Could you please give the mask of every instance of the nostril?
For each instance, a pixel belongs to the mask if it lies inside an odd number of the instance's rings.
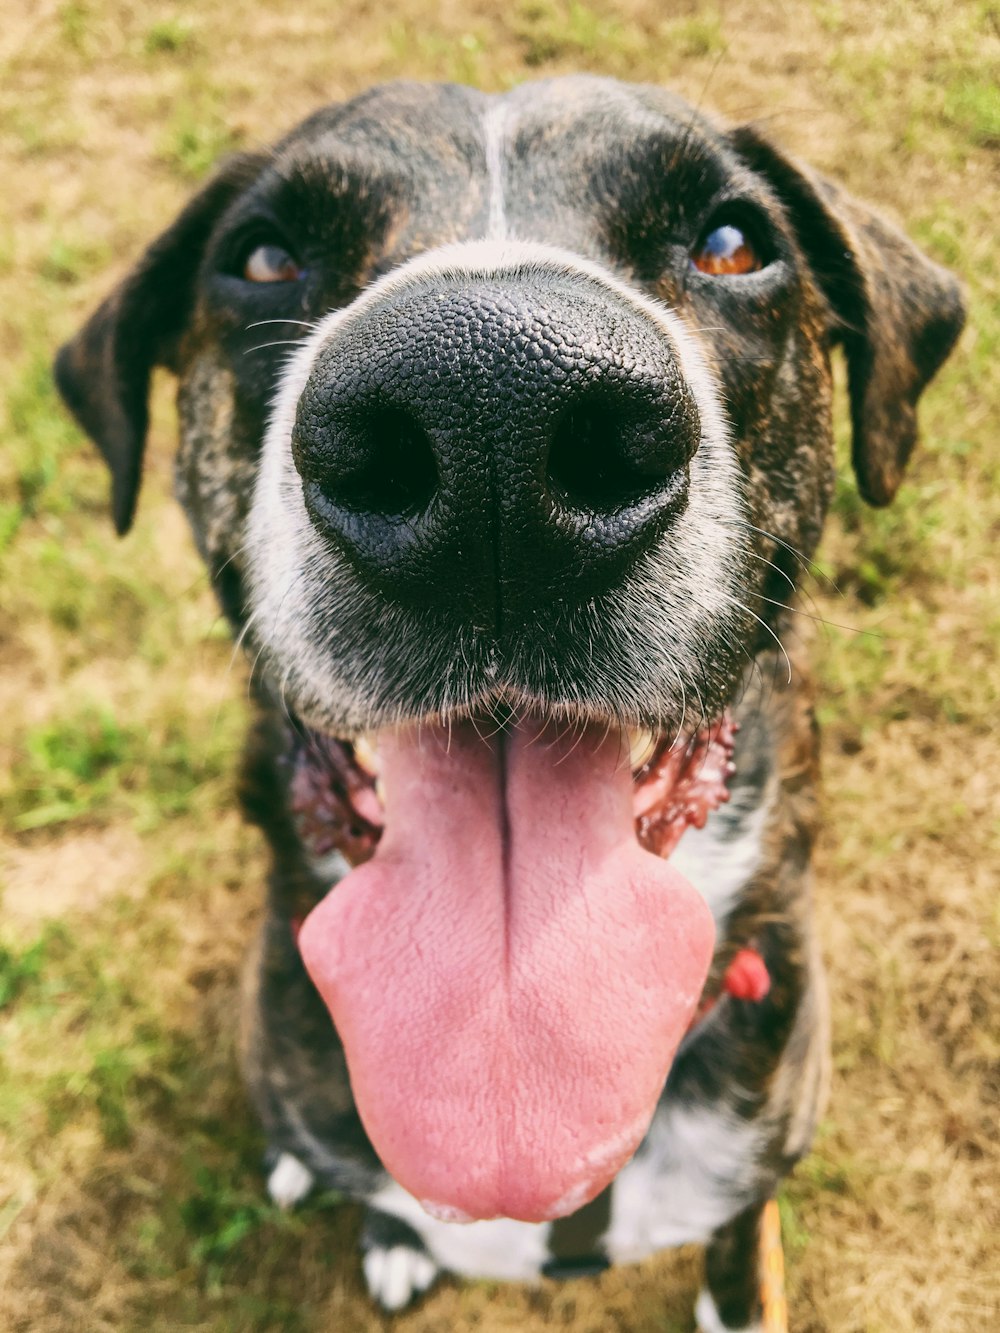
[[[413,515],[424,511],[437,485],[438,476],[431,443],[426,431],[408,410],[396,407],[383,407],[369,411],[355,429],[361,437],[355,457],[363,459],[360,465],[346,472],[336,481],[332,497],[354,510],[391,516]]]
[[[627,407],[595,401],[574,402],[563,413],[552,438],[548,460],[549,487],[572,507],[603,513],[626,507],[663,488],[663,482],[684,467],[691,454],[686,440],[678,440],[674,413],[655,413],[647,409],[629,412]]]
[[[438,474],[428,433],[408,409],[396,406],[336,405],[332,412],[325,401],[317,412],[303,398],[292,437],[293,457],[300,474],[331,502],[351,511],[387,517],[416,516],[426,508],[438,484]]]

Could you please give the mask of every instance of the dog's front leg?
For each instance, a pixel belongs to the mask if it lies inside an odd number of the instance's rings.
[[[417,1232],[404,1221],[374,1208],[367,1208],[360,1240],[363,1257],[363,1272],[370,1295],[389,1313],[401,1310],[430,1287],[441,1271]]]
[[[760,1240],[765,1203],[761,1202],[749,1207],[714,1233],[706,1248],[704,1285],[696,1305],[696,1316],[699,1333],[764,1333],[760,1287]]]

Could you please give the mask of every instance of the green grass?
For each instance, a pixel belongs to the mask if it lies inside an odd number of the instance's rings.
[[[59,488],[61,465],[70,452],[77,454],[79,447],[78,436],[72,424],[67,418],[52,381],[49,357],[39,353],[13,366],[13,373],[9,372],[3,427],[9,450],[5,470],[13,483],[3,507],[13,516],[9,521],[16,528],[23,519],[45,512],[59,512],[72,503],[72,496]]]
[[[236,149],[240,135],[229,126],[221,112],[209,107],[202,110],[185,106],[176,115],[163,141],[162,158],[183,180],[196,181],[205,176],[220,158]]]
[[[995,149],[1000,146],[1000,83],[996,80],[972,80],[965,78],[953,85],[948,91],[945,103],[945,115],[958,130],[966,135],[975,145]]]
[[[721,55],[727,47],[727,39],[722,16],[718,13],[709,11],[705,14],[697,15],[673,21],[669,30],[672,40],[676,42],[680,54],[686,58],[701,58]]]
[[[144,40],[144,49],[148,55],[174,55],[191,52],[196,45],[193,25],[190,19],[185,17],[170,17],[153,23],[147,30]]]
[[[577,0],[523,0],[517,11],[514,29],[522,43],[522,58],[528,68],[537,68],[558,60],[577,59],[585,62],[595,59],[607,61],[613,56],[626,54],[636,41],[635,30]]]
[[[70,0],[58,7],[58,17],[63,39],[68,46],[77,52],[83,50],[92,29],[92,15],[88,5],[77,0]]]
[[[935,258],[962,273],[970,296],[970,332],[923,404],[924,439],[895,506],[875,513],[857,495],[841,410],[839,479],[829,531],[805,587],[805,609],[821,617],[814,652],[825,737],[825,821],[816,885],[823,949],[834,966],[835,1094],[815,1152],[780,1193],[795,1328],[979,1333],[990,1307],[992,1114],[981,1088],[1000,1041],[990,1019],[997,938],[994,872],[1000,856],[995,800],[1000,594],[995,551],[1000,522],[1000,260],[995,247],[998,29],[995,4],[842,0],[778,7],[518,0],[506,8],[299,4],[294,11],[93,0],[11,17],[0,72],[0,131],[9,156],[0,249],[0,895],[0,1324],[37,1333],[77,1330],[374,1330],[355,1262],[357,1214],[322,1196],[295,1217],[277,1214],[261,1191],[261,1141],[239,1080],[235,1050],[239,962],[252,932],[268,867],[257,840],[232,814],[246,687],[170,494],[173,418],[169,385],[157,384],[146,480],[135,532],[122,543],[109,530],[106,470],[60,407],[48,367],[53,352],[225,151],[265,143],[318,104],[389,76],[465,79],[491,88],[575,68],[673,83],[691,100],[770,125],[782,143],[888,209]],[[397,1324],[402,1333],[565,1327],[587,1333],[687,1330],[697,1269],[684,1257],[536,1293],[500,1285],[445,1286]]]
[[[22,949],[0,946],[0,1011],[10,1006],[20,999],[25,992],[36,987],[42,977],[46,961],[45,939],[41,937]]]
[[[85,821],[90,827],[128,816],[145,831],[187,812],[193,803],[220,782],[228,787],[235,737],[221,724],[206,736],[206,745],[192,746],[186,716],[164,712],[152,727],[135,722],[124,727],[106,705],[86,704],[20,734],[21,757],[15,761],[6,789],[0,789],[0,815],[21,832]]]

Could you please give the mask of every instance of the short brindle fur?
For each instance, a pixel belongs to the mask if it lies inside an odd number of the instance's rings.
[[[840,344],[847,360],[858,487],[872,505],[891,501],[916,438],[915,401],[952,347],[964,320],[958,286],[877,215],[786,156],[755,127],[720,128],[667,93],[587,77],[526,86],[498,99],[459,87],[388,85],[317,113],[268,152],[228,160],[59,355],[56,378],[69,405],[111,466],[115,526],[126,533],[136,510],[152,367],[162,364],[178,375],[181,436],[175,484],[224,611],[259,666],[242,792],[246,814],[263,829],[274,854],[265,924],[247,975],[243,1038],[246,1077],[270,1144],[273,1195],[289,1203],[317,1179],[368,1203],[366,1272],[373,1292],[392,1308],[428,1284],[437,1269],[520,1277],[561,1270],[565,1232],[518,1222],[454,1227],[425,1217],[382,1170],[355,1111],[341,1045],[298,955],[292,925],[325,895],[339,867],[312,854],[290,809],[289,778],[310,726],[347,738],[384,721],[466,710],[491,690],[568,718],[602,718],[660,730],[729,707],[741,725],[730,802],[684,839],[676,856],[715,912],[720,939],[708,987],[713,993],[733,952],[752,940],[766,961],[773,987],[760,1004],[725,998],[686,1040],[671,1070],[649,1138],[615,1183],[580,1262],[625,1259],[689,1239],[707,1242],[706,1287],[698,1306],[704,1329],[752,1329],[760,1318],[754,1244],[762,1206],[809,1145],[825,1091],[827,1037],[822,978],[810,916],[809,864],[816,823],[817,740],[805,661],[788,671],[781,646],[801,572],[815,549],[833,488],[830,350]],[[414,257],[455,242],[512,243],[558,247],[671,310],[700,349],[731,442],[733,531],[720,607],[711,624],[689,605],[669,617],[655,585],[673,580],[676,518],[612,586],[573,606],[548,598],[543,653],[536,617],[476,626],[387,604],[384,593],[336,548],[284,595],[325,667],[322,689],[302,684],[297,644],[268,626],[280,613],[253,573],[261,532],[249,521],[267,421],[290,349],[320,320]],[[748,277],[707,278],[690,264],[698,239],[719,220],[738,223],[767,261]],[[281,245],[302,267],[297,280],[254,284],[243,276],[247,255],[259,244]],[[590,641],[586,669],[574,649],[582,634]]]

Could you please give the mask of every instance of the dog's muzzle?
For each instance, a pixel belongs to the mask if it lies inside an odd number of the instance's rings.
[[[367,583],[389,600],[411,607],[432,606],[488,630],[519,622],[555,598],[585,602],[622,580],[687,502],[688,466],[702,437],[699,410],[667,334],[610,288],[540,265],[501,276],[429,273],[382,295],[339,324],[316,355],[295,411],[291,448],[310,519]]]

